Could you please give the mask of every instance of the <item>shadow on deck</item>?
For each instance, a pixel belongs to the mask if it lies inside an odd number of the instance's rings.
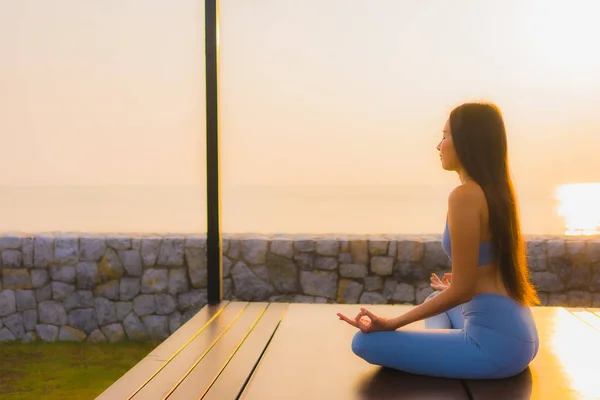
[[[216,306],[206,306],[97,398],[101,400],[136,399],[201,399],[206,400],[253,399],[372,399],[499,400],[600,399],[600,380],[597,376],[600,353],[600,309],[569,309],[558,307],[533,307],[540,337],[540,351],[528,369],[516,377],[500,380],[453,380],[412,375],[370,365],[353,354],[349,346],[356,329],[338,320],[335,313],[341,311],[354,316],[359,305],[321,304],[300,304],[224,301]],[[407,311],[411,306],[401,305],[374,305],[369,308],[382,315],[391,316]],[[414,323],[409,329],[421,329],[423,323]]]

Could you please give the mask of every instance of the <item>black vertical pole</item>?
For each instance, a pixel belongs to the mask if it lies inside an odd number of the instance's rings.
[[[218,25],[217,0],[205,0],[205,20],[206,110],[206,150],[207,184],[207,299],[209,304],[215,304],[220,302],[222,297],[222,265],[220,219],[219,155],[218,112],[218,54],[217,33]]]

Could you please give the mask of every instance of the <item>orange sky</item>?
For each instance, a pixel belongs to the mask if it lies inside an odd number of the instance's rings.
[[[429,0],[419,2],[381,0],[368,7],[359,0],[303,1],[282,0],[267,2],[221,1],[221,84],[222,180],[224,185],[384,184],[389,185],[445,183],[454,178],[441,171],[435,148],[448,111],[462,101],[482,98],[498,102],[507,120],[514,172],[519,184],[556,184],[580,181],[600,181],[598,105],[600,101],[600,53],[596,50],[600,27],[594,19],[600,10],[600,1],[540,1],[506,0],[499,2]],[[57,2],[6,0],[0,3],[0,134],[2,146],[0,185],[204,184],[204,50],[202,2],[194,0],[163,1],[153,0],[85,2],[74,0]]]

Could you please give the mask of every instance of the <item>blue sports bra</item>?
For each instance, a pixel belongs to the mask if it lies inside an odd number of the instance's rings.
[[[487,265],[493,261],[493,251],[492,244],[489,240],[484,242],[480,242],[479,251],[479,259],[478,266]],[[451,249],[451,240],[448,225],[448,221],[446,220],[445,230],[444,231],[442,241],[442,247],[447,256],[451,259],[452,258]]]

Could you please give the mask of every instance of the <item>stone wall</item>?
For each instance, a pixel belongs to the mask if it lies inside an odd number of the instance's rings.
[[[24,340],[65,341],[104,341],[164,339],[195,314],[206,302],[206,266],[205,237],[192,235],[74,235],[62,234],[13,234],[0,236],[0,268],[2,275],[0,286],[0,341]],[[430,294],[429,277],[432,272],[440,274],[450,271],[450,262],[441,249],[440,236],[342,236],[275,235],[271,236],[228,235],[223,240],[224,297],[231,300],[387,304],[400,303],[419,304]],[[528,237],[528,258],[533,280],[539,290],[544,305],[579,306],[600,306],[600,241],[588,238]]]

